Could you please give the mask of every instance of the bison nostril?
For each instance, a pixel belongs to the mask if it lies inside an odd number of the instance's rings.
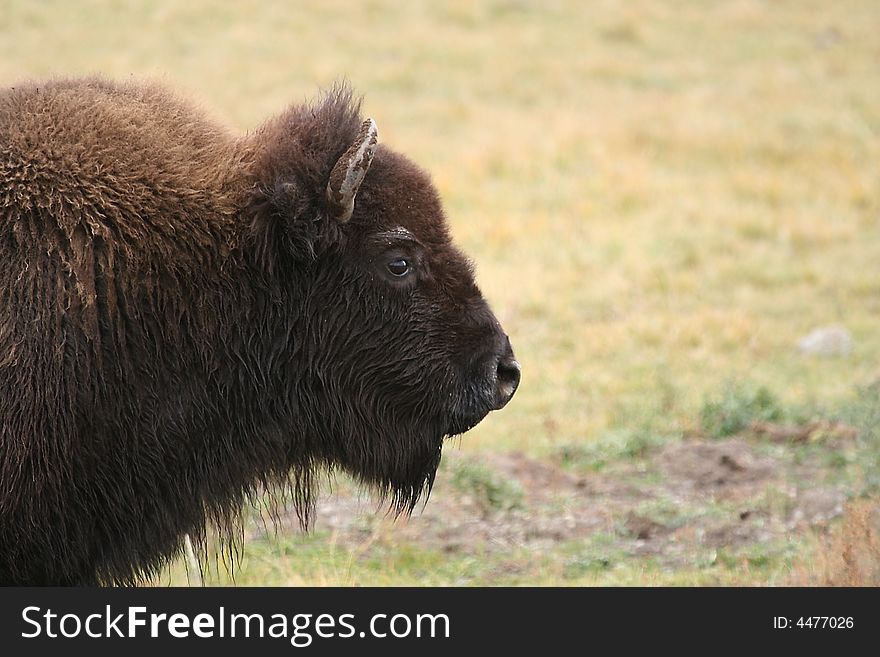
[[[520,382],[521,370],[519,363],[511,356],[506,356],[498,362],[496,375],[497,387],[496,410],[504,407],[510,400],[513,396]]]

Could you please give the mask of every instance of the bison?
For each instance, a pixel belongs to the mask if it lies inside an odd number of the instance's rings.
[[[465,432],[512,399],[521,373],[506,335],[475,283],[472,264],[452,243],[438,195],[426,173],[404,156],[377,143],[376,122],[360,117],[360,103],[347,85],[338,85],[313,102],[293,106],[244,136],[235,135],[159,84],[135,81],[119,83],[96,77],[32,82],[0,90],[0,583],[41,585],[131,584],[145,581],[177,555],[188,534],[201,546],[209,535],[235,533],[242,506],[265,490],[284,490],[306,526],[319,479],[328,471],[343,470],[379,492],[395,512],[407,513],[431,489],[445,438]]]

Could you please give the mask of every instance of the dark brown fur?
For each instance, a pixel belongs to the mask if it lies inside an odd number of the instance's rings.
[[[324,195],[330,171],[357,134],[362,120],[349,92],[338,88],[314,105],[295,106],[245,137],[236,137],[156,84],[117,84],[94,78],[31,83],[0,91],[0,582],[40,584],[132,583],[152,574],[177,554],[187,533],[202,545],[209,525],[233,534],[241,504],[262,490],[289,489],[303,521],[307,522],[318,470],[342,467],[388,495],[395,508],[408,511],[432,483],[444,437],[466,431],[499,403],[503,359],[512,360],[509,344],[474,283],[470,265],[450,242],[439,201],[426,175],[406,158],[380,146],[347,223],[334,222]],[[387,261],[403,257],[414,269],[400,280],[388,273]]]

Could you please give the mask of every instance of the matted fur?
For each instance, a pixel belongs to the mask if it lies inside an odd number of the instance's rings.
[[[215,526],[228,545],[236,543],[241,505],[265,490],[289,493],[304,524],[308,522],[318,473],[339,466],[381,491],[397,510],[409,511],[434,480],[443,437],[469,429],[492,408],[494,362],[510,345],[475,286],[470,265],[450,242],[440,204],[427,176],[407,159],[380,145],[360,191],[351,221],[338,225],[325,206],[328,175],[362,126],[359,105],[346,88],[335,88],[316,103],[292,107],[242,138],[215,124],[194,108],[156,84],[86,79],[25,83],[0,93],[0,582],[38,584],[135,583],[154,574],[179,553],[186,533],[200,546]],[[419,270],[400,283],[382,268],[401,251]]]

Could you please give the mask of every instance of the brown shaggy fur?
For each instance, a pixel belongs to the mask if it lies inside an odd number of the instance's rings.
[[[153,574],[178,553],[187,532],[201,545],[211,524],[233,535],[240,505],[263,489],[289,488],[304,522],[308,519],[316,471],[341,466],[388,495],[398,509],[409,510],[432,483],[444,437],[465,431],[508,400],[520,377],[506,337],[474,284],[470,265],[450,242],[437,195],[425,174],[405,158],[380,146],[347,224],[335,222],[324,195],[330,170],[356,137],[362,119],[349,91],[336,88],[315,105],[294,106],[247,136],[236,137],[160,86],[89,78],[23,84],[0,93],[0,583],[58,584],[131,583]],[[388,263],[403,260],[411,267],[402,278],[389,273]]]

